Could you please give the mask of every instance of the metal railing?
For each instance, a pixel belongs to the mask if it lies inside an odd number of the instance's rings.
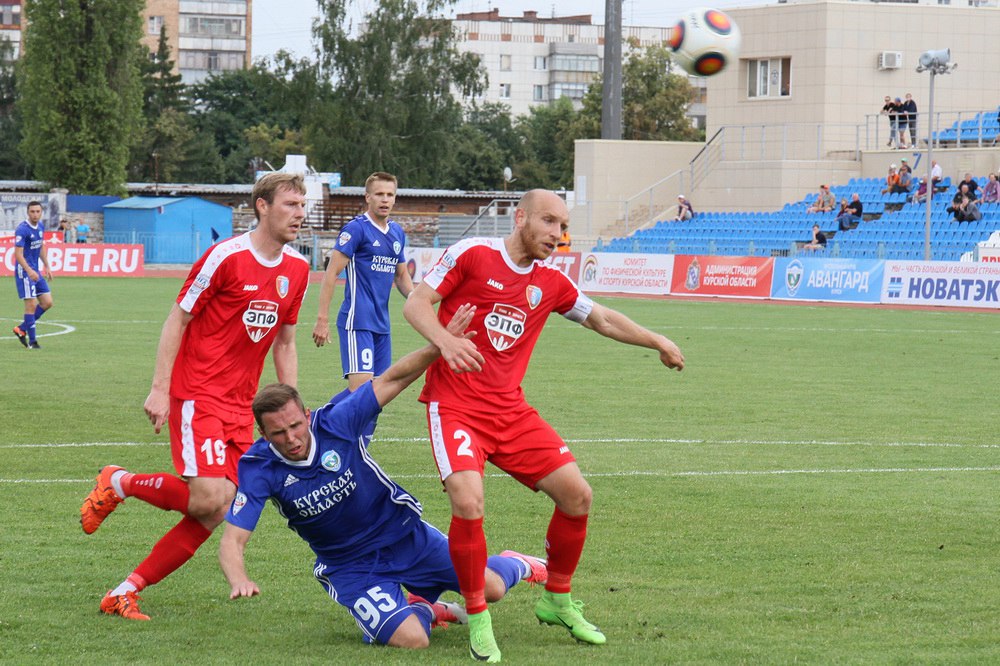
[[[513,226],[513,213],[519,198],[500,198],[491,200],[489,204],[483,208],[461,232],[459,237],[465,237],[470,235],[479,236],[499,236],[506,235]]]
[[[989,147],[995,145],[1000,135],[1000,121],[998,108],[982,110],[935,111],[933,115],[934,139],[933,148],[958,148]],[[894,141],[889,117],[884,114],[866,114],[862,131],[862,147],[866,150],[883,150],[900,146],[898,131]],[[927,131],[930,114],[922,112],[917,114],[917,137],[913,137],[912,131],[908,131],[909,144],[917,148],[924,148],[927,144]]]

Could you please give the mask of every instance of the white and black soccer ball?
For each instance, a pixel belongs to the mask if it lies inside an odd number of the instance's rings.
[[[718,73],[738,59],[741,40],[741,34],[738,26],[728,15],[718,10],[701,7],[685,11],[673,30],[669,43],[673,53],[673,60],[690,74],[698,76],[710,76]]]

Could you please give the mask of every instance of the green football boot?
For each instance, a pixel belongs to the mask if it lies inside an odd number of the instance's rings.
[[[489,610],[480,613],[468,615],[468,619],[470,642],[470,655],[473,660],[491,663],[499,663],[501,659],[501,654],[494,637]]]
[[[582,614],[583,602],[571,600],[570,594],[554,594],[546,590],[535,605],[535,614],[540,623],[565,627],[577,641],[597,645],[606,644],[606,637],[597,627],[586,620]]]

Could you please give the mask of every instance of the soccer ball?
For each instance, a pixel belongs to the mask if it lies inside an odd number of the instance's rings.
[[[729,16],[719,10],[706,8],[694,8],[685,12],[674,28],[669,44],[673,52],[673,60],[690,74],[698,76],[710,76],[716,74],[738,58],[741,36],[739,28]]]

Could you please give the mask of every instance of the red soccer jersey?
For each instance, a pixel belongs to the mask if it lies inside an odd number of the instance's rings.
[[[219,243],[209,249],[193,266],[177,299],[178,307],[194,316],[185,330],[173,367],[170,392],[173,397],[211,403],[222,409],[249,414],[267,354],[281,326],[295,323],[308,282],[309,268],[307,260],[295,250],[286,246],[278,260],[267,261],[254,251],[248,233]]]
[[[420,400],[481,411],[491,411],[519,404],[524,400],[521,384],[535,344],[550,313],[555,311],[573,321],[582,322],[590,313],[593,303],[570,279],[558,270],[539,263],[526,267],[516,266],[508,256],[502,239],[471,238],[461,241],[448,249],[424,281],[443,297],[438,310],[439,321],[447,323],[461,304],[470,303],[476,306],[476,314],[468,330],[477,331],[473,340],[486,360],[482,371],[455,374],[441,358],[429,367]]]

